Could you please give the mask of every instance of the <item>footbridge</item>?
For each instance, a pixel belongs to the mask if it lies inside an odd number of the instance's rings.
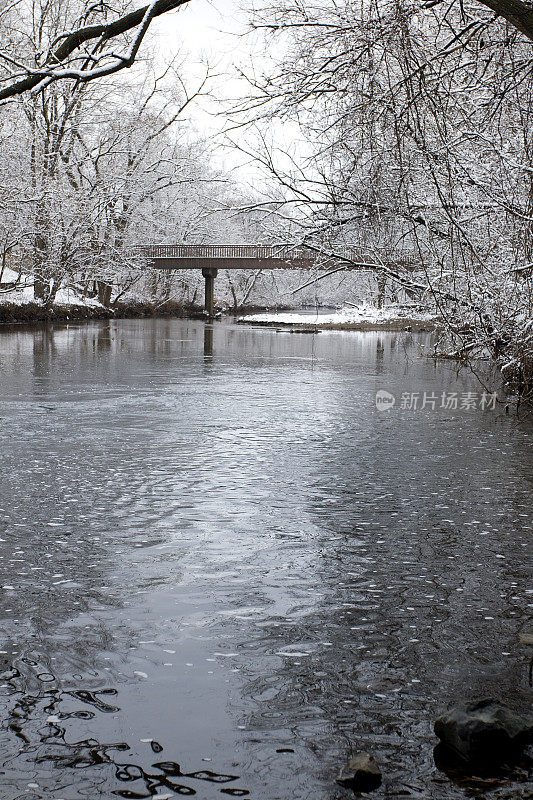
[[[155,245],[138,245],[134,251],[143,261],[146,267],[165,270],[183,270],[200,269],[205,280],[205,310],[211,319],[214,314],[214,282],[219,269],[242,270],[299,269],[327,271],[342,270],[380,270],[384,267],[402,271],[412,271],[420,268],[420,260],[409,252],[395,250],[382,250],[377,257],[375,252],[361,248],[347,247],[336,249],[334,254],[325,255],[307,247],[284,245],[193,245],[173,244]]]

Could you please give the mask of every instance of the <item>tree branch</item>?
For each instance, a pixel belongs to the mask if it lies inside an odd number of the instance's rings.
[[[505,19],[514,27],[528,38],[533,41],[533,9],[530,4],[521,0],[476,0],[481,4],[495,12],[499,16]],[[424,4],[424,8],[431,8],[440,4],[443,0],[428,0]]]
[[[155,1],[135,11],[130,12],[107,24],[88,25],[60,36],[56,40],[61,42],[48,56],[45,63],[39,69],[23,67],[27,75],[0,90],[0,103],[31,90],[41,91],[44,87],[57,80],[65,78],[72,78],[85,82],[131,67],[135,60],[139,47],[152,20],[185,4],[189,0],[153,0]],[[140,26],[141,27],[131,47],[126,55],[108,54],[114,59],[113,63],[90,69],[86,67],[92,60],[87,61],[84,67],[78,69],[68,66],[70,57],[87,42],[97,40],[98,50],[107,42]]]

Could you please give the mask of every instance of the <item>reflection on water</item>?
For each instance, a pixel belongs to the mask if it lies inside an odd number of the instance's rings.
[[[479,391],[472,376],[423,358],[428,335],[326,332],[313,336],[187,321],[145,319],[32,331],[6,330],[0,336],[0,442],[3,464],[0,503],[1,702],[4,735],[0,741],[1,798],[195,797],[251,796],[263,800],[339,800],[350,795],[334,782],[339,768],[352,750],[370,750],[382,765],[385,781],[375,797],[458,798],[475,790],[455,785],[434,766],[432,720],[448,705],[482,695],[497,695],[521,711],[529,701],[526,671],[531,650],[518,642],[531,606],[527,552],[531,534],[531,426],[499,412],[434,410],[377,412],[374,392]],[[525,797],[525,783],[513,782],[498,788],[501,797]]]
[[[204,357],[212,357],[213,353],[214,333],[213,324],[206,323],[204,327]]]

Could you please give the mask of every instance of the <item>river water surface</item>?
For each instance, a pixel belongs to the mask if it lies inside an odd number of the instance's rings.
[[[424,357],[430,334],[323,332],[316,336],[216,323],[212,350],[201,321],[139,320],[31,330],[10,328],[0,333],[0,449],[2,465],[0,496],[0,706],[0,797],[51,800],[195,796],[200,800],[240,796],[263,800],[339,800],[353,796],[334,782],[340,767],[355,750],[371,751],[382,766],[385,781],[374,797],[460,798],[481,792],[508,798],[527,796],[527,784],[460,786],[434,766],[432,720],[448,706],[473,698],[495,695],[521,711],[530,703],[527,670],[532,649],[518,642],[532,605],[528,552],[532,528],[532,424],[504,413],[503,405],[480,410],[480,386],[472,375]],[[440,408],[442,392],[476,393],[476,408]],[[437,397],[421,411],[400,407],[403,392]],[[396,396],[396,405],[387,412],[376,410],[375,394],[381,388]]]

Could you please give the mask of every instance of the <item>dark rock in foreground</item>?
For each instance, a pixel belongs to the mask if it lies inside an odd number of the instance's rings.
[[[348,764],[342,771],[338,779],[338,783],[357,792],[368,792],[378,788],[381,784],[382,780],[382,775],[379,767],[373,756],[365,753],[361,753],[349,760]]]
[[[515,713],[499,702],[490,699],[486,699],[467,705],[463,708],[456,708],[444,714],[435,721],[434,728],[436,734],[443,744],[465,761],[477,765],[485,765],[489,766],[513,759],[520,754],[524,747],[533,742],[533,717],[525,718]]]

